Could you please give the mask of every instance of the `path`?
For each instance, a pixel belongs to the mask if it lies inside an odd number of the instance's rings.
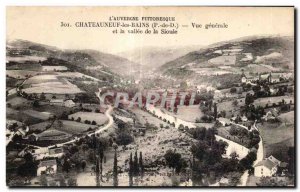
[[[261,136],[260,135],[260,139],[259,146],[257,152],[257,159],[253,162],[253,166],[254,166],[259,162],[263,160],[264,156],[263,145],[263,141]],[[248,170],[246,170],[243,174],[240,179],[240,185],[237,186],[246,186],[248,178],[249,177]],[[259,132],[258,128],[256,126],[256,120],[253,125],[253,128]]]

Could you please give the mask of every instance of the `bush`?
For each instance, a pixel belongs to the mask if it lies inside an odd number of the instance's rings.
[[[118,134],[116,139],[116,143],[119,145],[125,145],[125,146],[131,143],[132,141],[133,143],[133,138],[130,134],[125,132],[122,132]]]
[[[230,90],[230,93],[236,93],[237,91],[238,90],[234,87],[233,86]]]

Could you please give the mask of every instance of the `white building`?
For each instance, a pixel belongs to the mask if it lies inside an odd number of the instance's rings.
[[[254,168],[254,176],[257,177],[269,177],[273,176],[276,172],[277,170],[278,164],[274,163],[274,162],[267,158],[257,163]]]
[[[75,103],[71,100],[66,100],[65,102],[64,100],[64,105],[65,107],[69,107],[70,108],[75,107]]]
[[[231,123],[230,119],[225,118],[221,117],[216,120],[223,126],[228,126],[232,124],[232,121]]]
[[[55,159],[53,160],[47,160],[41,161],[39,165],[38,166],[37,172],[37,176],[41,176],[43,174],[55,174],[57,171],[57,164]]]

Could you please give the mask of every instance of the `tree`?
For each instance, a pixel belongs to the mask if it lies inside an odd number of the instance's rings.
[[[77,180],[74,178],[69,178],[68,181],[68,186],[77,186]]]
[[[117,159],[117,153],[115,149],[114,159],[113,172],[113,186],[116,186],[114,187],[118,186],[118,174]]]
[[[40,105],[38,100],[34,100],[32,104],[33,107],[39,107]]]
[[[214,118],[216,121],[217,117],[217,113],[218,113],[217,109],[217,105],[218,104],[214,103]]]
[[[126,132],[121,131],[123,132],[121,132],[117,135],[116,142],[118,145],[123,145],[125,146],[129,144],[133,141],[133,137],[128,133]]]
[[[132,153],[130,153],[129,166],[129,186],[132,186],[133,182],[133,166]]]
[[[61,119],[66,120],[68,119],[68,115],[66,111],[63,111],[61,115]]]
[[[144,168],[143,161],[142,152],[140,152],[139,161],[140,174],[143,178],[144,172]]]
[[[45,100],[46,98],[45,93],[43,91],[40,96],[40,100]]]
[[[81,147],[84,154],[85,157],[85,153],[89,148],[90,147],[86,144],[82,144],[82,146]]]
[[[228,185],[229,183],[229,186],[237,186],[237,184],[239,184],[241,176],[241,173],[237,172],[231,172],[227,174],[227,176],[229,181]]]
[[[69,159],[65,159],[65,160],[62,167],[62,171],[65,172],[69,173],[69,172],[71,168],[71,164]]]
[[[261,177],[260,181],[259,182],[258,184],[257,182],[257,186],[263,186],[267,187],[278,186],[287,186],[287,182],[283,180],[278,180],[277,178],[267,177]]]
[[[139,174],[139,167],[138,160],[137,151],[135,151],[135,153],[133,163],[133,175],[136,176]]]
[[[81,167],[83,171],[84,171],[84,170],[86,166],[86,161],[84,159],[81,163]]]
[[[43,186],[48,186],[48,183],[46,175],[41,175],[40,180],[40,185]]]
[[[181,156],[179,153],[175,153],[171,150],[168,150],[164,156],[165,159],[167,164],[169,167],[174,169],[174,171],[179,164],[180,164]]]
[[[289,147],[288,152],[288,171],[290,175],[294,175],[295,171],[295,158],[294,147]]]
[[[238,105],[238,101],[236,100],[235,99],[232,103],[233,106],[237,106]]]
[[[37,168],[37,164],[33,161],[33,157],[31,153],[27,153],[24,155],[25,163],[19,166],[17,171],[18,173],[18,175],[23,176],[36,176]]]
[[[247,92],[245,99],[245,103],[247,106],[254,102],[254,99],[252,95],[248,93]]]
[[[237,91],[236,87],[232,87],[230,90],[230,93],[236,93]]]
[[[184,130],[184,125],[182,124],[180,124],[178,128],[180,130]]]

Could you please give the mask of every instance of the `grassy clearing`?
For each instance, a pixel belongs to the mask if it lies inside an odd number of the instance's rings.
[[[18,97],[15,97],[11,99],[10,99],[6,102],[8,103],[14,108],[20,108],[24,107],[28,108],[31,104],[31,102],[26,99],[22,97],[16,96]]]
[[[290,112],[280,114],[278,117],[281,122],[287,124],[294,124],[294,116],[295,118],[294,113],[294,111],[290,111]]]
[[[163,124],[164,127],[168,125],[166,122],[164,122],[161,120],[155,117],[154,117],[150,114],[149,113],[142,110],[138,108],[135,108],[131,110],[133,111],[131,112],[135,113],[137,118],[140,123],[144,125],[144,124],[148,123],[153,125],[157,127],[160,127],[160,124]]]
[[[287,151],[289,146],[294,146],[294,124],[276,123],[264,123],[263,125],[261,124],[256,125],[259,129],[263,140],[265,157],[272,155],[274,156],[280,160],[287,160]]]
[[[245,105],[245,99],[243,98],[239,99],[236,99],[228,101],[218,103],[217,105],[218,111],[226,111],[226,116],[227,118],[231,118],[232,116],[232,114],[234,114],[241,109],[240,108],[240,107]],[[234,100],[237,100],[236,105],[234,104]]]
[[[40,123],[34,124],[29,126],[29,129],[32,131],[45,131],[45,130],[48,128],[46,127],[51,125],[51,122],[47,121],[45,121]]]
[[[63,126],[60,128],[56,128],[59,130],[72,134],[76,134],[80,133],[85,132],[90,128],[92,129],[98,126],[94,125],[87,124],[81,123],[80,123],[73,121],[62,120],[62,122],[61,120]]]
[[[34,71],[24,70],[6,70],[6,75],[10,77],[12,77],[18,79],[24,79],[30,76],[34,76],[39,72]]]
[[[198,118],[201,118],[203,115],[202,111],[199,109],[199,105],[193,105],[189,106],[178,106],[178,110],[176,115],[175,115],[176,117],[185,121],[192,122],[196,122],[194,121]]]
[[[42,112],[34,110],[25,110],[23,111],[22,112],[22,113],[32,117],[35,118],[43,120],[47,120],[53,115],[49,112]]]

